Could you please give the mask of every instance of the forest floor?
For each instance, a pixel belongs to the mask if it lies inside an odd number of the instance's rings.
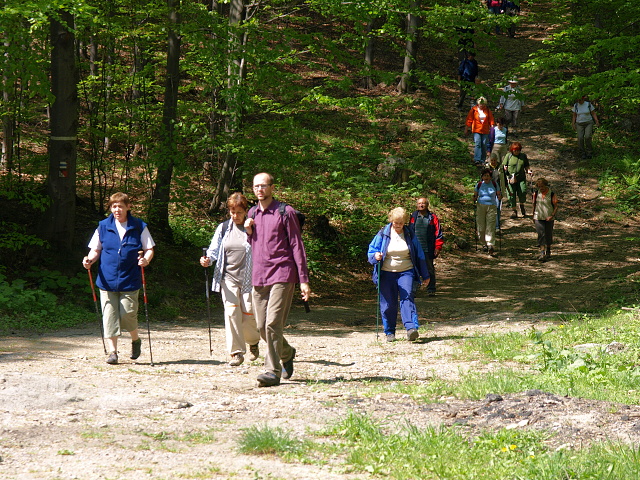
[[[154,321],[152,330],[153,366],[149,362],[149,346],[145,336],[142,357],[136,361],[128,360],[129,339],[121,339],[121,365],[107,366],[95,326],[39,335],[13,335],[0,337],[0,479],[92,479],[257,478],[322,479],[369,478],[367,474],[350,475],[338,457],[326,465],[286,463],[276,457],[239,454],[236,443],[247,426],[279,426],[300,437],[327,427],[351,411],[362,412],[393,427],[408,422],[418,427],[457,424],[472,436],[484,429],[514,428],[543,429],[551,432],[550,447],[581,446],[604,439],[640,443],[640,406],[626,406],[530,391],[490,400],[468,401],[442,397],[440,403],[426,404],[399,393],[371,394],[374,384],[427,383],[435,377],[454,380],[467,371],[489,371],[502,365],[462,359],[456,346],[464,339],[479,334],[541,329],[558,321],[559,315],[591,311],[608,304],[637,272],[640,259],[629,238],[639,225],[636,219],[620,216],[600,193],[596,179],[580,176],[580,162],[572,152],[576,140],[564,137],[562,119],[549,117],[547,104],[526,105],[518,138],[530,158],[535,177],[546,176],[560,199],[553,254],[550,262],[538,263],[532,218],[504,219],[497,256],[493,257],[474,251],[451,250],[437,261],[438,289],[436,297],[419,296],[417,301],[423,327],[419,341],[387,343],[376,337],[376,291],[349,300],[318,296],[313,299],[311,314],[294,306],[285,335],[297,351],[294,376],[275,388],[258,388],[255,379],[262,370],[261,360],[230,368],[224,349],[224,333],[219,309],[214,310],[213,353],[210,357],[206,318],[176,325]],[[497,81],[502,71],[523,60],[546,33],[543,26],[530,25],[515,39],[499,37],[509,55],[502,60],[477,55],[484,72],[493,72],[484,81]],[[451,118],[464,120],[454,107],[456,91],[447,92]]]

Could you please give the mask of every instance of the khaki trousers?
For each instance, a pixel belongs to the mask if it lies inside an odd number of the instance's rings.
[[[261,337],[266,342],[267,350],[265,357],[265,369],[280,378],[282,369],[281,362],[290,360],[293,355],[293,350],[284,337],[283,332],[291,306],[295,285],[294,283],[278,283],[268,286],[254,287],[252,293],[254,312]]]
[[[227,349],[230,355],[238,353],[246,354],[246,344],[254,345],[259,343],[260,336],[252,310],[251,293],[242,293],[242,287],[223,279],[221,286],[221,290],[224,307],[225,328]]]

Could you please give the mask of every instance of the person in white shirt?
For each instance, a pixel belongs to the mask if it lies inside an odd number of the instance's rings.
[[[572,112],[572,126],[577,133],[579,153],[583,159],[592,157],[593,148],[592,147],[592,137],[594,124],[599,127],[600,125],[594,106],[587,100],[587,96],[584,95],[574,104]]]
[[[500,98],[498,109],[504,109],[504,115],[507,121],[507,125],[511,128],[510,133],[515,136],[520,113],[524,104],[524,100],[516,79],[511,79],[503,90],[503,94]]]

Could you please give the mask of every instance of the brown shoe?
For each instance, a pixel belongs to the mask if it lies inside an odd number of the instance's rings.
[[[258,359],[259,357],[259,345],[258,343],[254,345],[250,345],[249,350],[250,355],[248,356],[249,361],[254,361]]]

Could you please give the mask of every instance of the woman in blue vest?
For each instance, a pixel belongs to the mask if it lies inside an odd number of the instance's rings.
[[[381,315],[387,342],[395,341],[395,336],[399,297],[402,322],[407,332],[408,341],[415,341],[419,336],[418,330],[419,326],[417,310],[414,299],[414,290],[421,284],[427,286],[430,280],[423,250],[417,238],[412,229],[406,226],[408,215],[404,208],[399,207],[392,210],[388,216],[389,223],[379,231],[370,244],[368,251],[368,261],[374,265],[373,280],[374,284],[379,284],[379,296]],[[378,263],[380,263],[380,278],[378,278]]]
[[[141,340],[138,333],[138,294],[142,284],[141,267],[147,267],[153,257],[155,244],[145,222],[129,214],[131,205],[128,195],[120,192],[112,194],[109,200],[110,216],[100,222],[88,246],[91,252],[83,258],[83,265],[88,271],[93,264],[99,261],[96,283],[100,290],[100,298],[103,315],[104,333],[109,354],[107,364],[118,364],[117,338],[124,331],[130,332],[132,343],[131,359],[137,359],[141,353]],[[143,255],[139,256],[138,251],[144,251]]]

